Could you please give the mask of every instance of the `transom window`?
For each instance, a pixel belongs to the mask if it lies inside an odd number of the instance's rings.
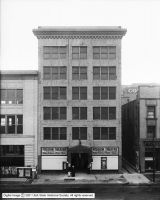
[[[21,89],[2,89],[1,88],[0,93],[1,104],[23,104],[23,90]]]
[[[43,130],[43,134],[44,132],[43,136],[44,140],[66,140],[67,138],[67,128],[65,127],[44,127]]]
[[[46,80],[63,80],[67,79],[67,67],[65,66],[56,66],[52,67],[48,66],[45,66],[43,69],[43,79]]]
[[[93,127],[93,140],[116,140],[116,127]]]
[[[75,66],[73,67],[72,68],[72,80],[87,80],[87,67],[80,66],[80,67]]]
[[[87,59],[87,47],[85,46],[73,46],[72,49],[72,59]]]
[[[87,107],[72,107],[72,119],[75,120],[87,120]]]
[[[116,87],[93,87],[93,99],[96,100],[104,100],[111,99],[109,100],[116,99]]]
[[[0,115],[1,124],[0,125],[0,133],[3,134],[22,134],[23,132],[23,115]]]
[[[44,100],[52,100],[50,99],[55,100],[63,100],[67,98],[67,94],[66,87],[44,87]]]
[[[72,140],[87,140],[87,127],[72,127]]]
[[[112,66],[114,67],[110,66],[112,67],[108,67],[102,66],[104,67],[95,66],[97,67],[93,67],[93,79],[96,80],[116,80],[117,76],[116,78],[116,67]]]
[[[65,107],[44,107],[43,112],[44,110],[43,116],[44,120],[66,120],[67,116],[67,108]]]
[[[43,51],[44,55],[43,53],[44,59],[66,59],[67,51],[67,50],[66,46],[44,46]]]
[[[93,107],[93,119],[96,120],[115,120],[116,118],[116,107]]]
[[[93,49],[93,59],[116,59],[116,46],[94,46]]]
[[[72,99],[75,100],[87,100],[87,87],[72,87]]]

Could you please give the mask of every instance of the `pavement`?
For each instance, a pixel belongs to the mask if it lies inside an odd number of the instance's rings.
[[[109,184],[113,185],[115,184],[120,185],[118,184],[125,185],[140,185],[151,184],[152,182],[142,174],[136,173],[131,174],[127,173],[120,174],[100,173],[93,173],[89,174],[85,173],[76,173],[75,177],[68,177],[67,174],[63,173],[56,173],[52,172],[54,173],[43,173],[39,175],[38,174],[38,178],[31,181],[29,179],[23,178],[0,178],[1,183],[25,183],[23,184],[29,183],[34,185],[41,184],[69,184],[67,183],[74,184]]]

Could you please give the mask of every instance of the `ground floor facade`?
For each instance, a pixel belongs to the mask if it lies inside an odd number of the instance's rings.
[[[2,177],[8,177],[17,176],[18,171],[18,168],[23,168],[28,167],[34,169],[32,168],[36,168],[37,164],[37,157],[35,154],[35,149],[34,138],[25,138],[26,140],[25,144],[24,141],[24,137],[23,139],[21,138],[6,138],[8,139],[1,138],[0,152],[1,156],[0,163],[0,172]]]
[[[39,168],[41,171],[50,170],[66,170],[69,163],[74,167],[76,171],[80,171],[95,170],[114,170],[118,171],[119,170],[120,162],[119,148],[116,146],[91,147],[80,145],[76,145],[78,146],[68,147],[42,147],[41,150],[41,155],[39,155]]]
[[[143,139],[140,143],[140,155],[138,160],[137,158],[137,163],[139,163],[139,167],[141,172],[150,172],[154,170],[157,172],[160,172],[160,139],[149,140]]]

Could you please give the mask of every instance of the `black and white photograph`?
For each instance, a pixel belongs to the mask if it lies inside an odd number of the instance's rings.
[[[0,185],[1,199],[8,200],[21,199],[54,200],[58,199],[133,200],[160,200],[160,49],[160,0],[0,0],[0,93]]]

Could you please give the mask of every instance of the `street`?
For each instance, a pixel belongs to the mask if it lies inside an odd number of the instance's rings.
[[[2,185],[1,186],[1,193],[53,193],[95,193],[95,198],[96,200],[100,199],[111,200],[111,199],[116,200],[160,200],[160,186],[158,185],[138,186],[118,185],[95,184],[54,184],[56,185],[50,184],[33,185],[27,184],[28,185],[14,184],[15,185],[9,184],[4,185],[6,184]]]

